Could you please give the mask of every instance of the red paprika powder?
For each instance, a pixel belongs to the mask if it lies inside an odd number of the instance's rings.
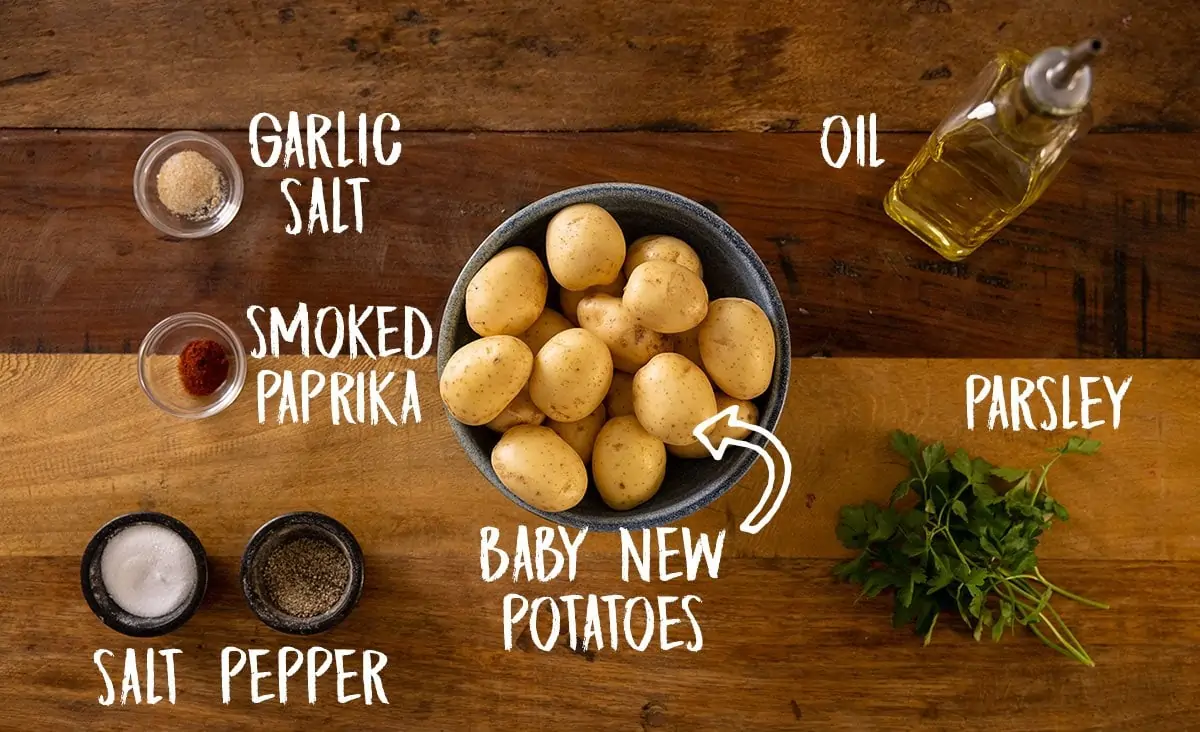
[[[189,342],[185,345],[180,354],[178,369],[185,390],[195,396],[208,396],[217,390],[225,381],[228,375],[229,365],[227,354],[221,344],[211,340],[202,339]]]

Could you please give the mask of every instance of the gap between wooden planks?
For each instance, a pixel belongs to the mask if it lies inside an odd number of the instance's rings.
[[[505,531],[539,522],[501,496],[472,466],[448,429],[431,361],[351,362],[293,357],[252,362],[245,392],[225,414],[195,423],[179,422],[157,411],[137,388],[133,355],[0,355],[0,555],[78,555],[90,534],[109,518],[131,510],[152,509],[173,514],[195,529],[212,555],[236,557],[255,528],[276,514],[299,509],[321,510],[343,521],[356,533],[369,555],[478,555],[479,527],[493,524]],[[940,438],[1001,463],[1024,467],[1040,464],[1046,448],[1066,441],[1063,433],[966,432],[963,382],[968,374],[1133,376],[1117,433],[1107,425],[1093,432],[1105,445],[1097,457],[1063,460],[1052,482],[1054,495],[1070,507],[1073,520],[1052,532],[1044,545],[1044,556],[1077,559],[1200,560],[1200,510],[1192,479],[1200,468],[1200,363],[1173,361],[1004,361],[877,359],[796,359],[786,412],[777,432],[794,459],[795,476],[789,497],[773,524],[757,537],[735,531],[762,491],[765,470],[758,464],[738,488],[683,523],[697,531],[731,529],[726,546],[728,556],[832,558],[844,554],[833,534],[839,506],[869,498],[884,500],[904,471],[888,448],[888,431],[898,426],[926,438]],[[311,424],[257,424],[255,374],[259,367],[301,370],[416,369],[424,420],[403,427],[330,425],[327,403],[315,405]],[[586,552],[609,554],[619,552],[619,539],[610,535],[589,537]]]
[[[879,112],[885,129],[931,129],[997,51],[1018,47],[1029,53],[1101,34],[1112,48],[1096,66],[1096,117],[1106,125],[1195,130],[1200,113],[1194,47],[1200,16],[1196,3],[1169,0],[1039,0],[907,0],[883,3],[825,0],[721,3],[570,0],[550,6],[537,0],[427,0],[409,5],[373,0],[249,4],[228,0],[176,4],[118,0],[93,7],[55,0],[5,5],[0,39],[6,54],[0,73],[0,127],[238,128],[261,110],[283,114],[304,99],[300,112],[397,112],[407,129],[505,129],[814,130],[827,115]]]
[[[1200,230],[1200,135],[1106,135],[1087,138],[1043,199],[965,262],[947,262],[890,219],[881,201],[927,135],[882,135],[878,151],[889,161],[879,168],[829,169],[821,159],[819,135],[702,134],[563,134],[539,135],[404,133],[402,162],[390,168],[369,167],[363,234],[288,236],[283,229],[291,218],[279,182],[294,174],[309,184],[313,171],[253,166],[244,133],[221,133],[246,174],[246,199],[231,227],[204,242],[173,242],[142,220],[130,193],[130,173],[155,132],[0,131],[0,348],[8,352],[132,353],[149,328],[171,313],[197,309],[223,319],[247,338],[246,306],[403,304],[420,308],[435,322],[464,263],[492,229],[528,203],[564,188],[611,179],[666,187],[710,207],[741,232],[764,262],[787,308],[795,356],[1007,358],[1200,357],[1200,254],[1193,245]]]

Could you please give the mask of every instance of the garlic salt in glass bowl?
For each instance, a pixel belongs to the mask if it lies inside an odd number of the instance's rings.
[[[228,148],[212,136],[195,131],[180,131],[167,134],[151,143],[138,160],[134,173],[134,197],[140,211],[147,221],[169,236],[186,239],[207,237],[221,231],[231,223],[240,208],[244,193],[244,182],[238,163]],[[218,204],[202,216],[192,217],[173,213],[160,199],[158,188],[158,177],[164,163],[177,153],[194,150],[215,165],[221,176],[221,196]]]
[[[243,388],[247,370],[247,357],[241,341],[229,326],[214,317],[202,313],[188,312],[170,316],[153,327],[142,341],[138,355],[138,377],[140,385],[151,402],[167,413],[183,419],[200,419],[219,413],[232,403]],[[212,393],[204,396],[195,396],[186,390],[179,372],[180,356],[186,344],[196,340],[207,340],[217,342],[225,352],[228,362],[228,373],[224,382]]]
[[[167,634],[182,626],[194,613],[203,599],[207,586],[207,555],[197,536],[183,523],[168,515],[151,512],[138,512],[120,516],[111,520],[97,531],[87,545],[81,560],[81,585],[84,596],[91,610],[109,627],[125,635],[135,637],[152,637]],[[180,601],[171,609],[154,617],[140,616],[123,609],[112,596],[133,591],[154,591],[150,583],[138,583],[135,575],[145,570],[154,557],[147,556],[144,561],[129,561],[129,557],[116,568],[131,572],[134,576],[129,586],[109,589],[105,583],[104,555],[111,542],[128,529],[136,531],[144,528],[168,530],[180,538],[189,555],[185,561],[190,561],[193,582]]]

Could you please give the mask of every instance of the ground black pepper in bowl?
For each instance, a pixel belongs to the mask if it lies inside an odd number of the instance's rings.
[[[250,608],[261,621],[272,629],[288,634],[307,635],[328,631],[343,621],[358,603],[363,591],[365,567],[362,549],[353,535],[346,527],[331,517],[315,512],[296,512],[278,516],[261,526],[250,539],[242,556],[241,577],[243,593]]]
[[[309,618],[321,615],[333,609],[343,597],[350,578],[349,563],[341,550],[325,540],[308,537],[300,537],[281,544],[268,555],[262,568],[262,580],[267,599],[285,613],[300,618]]]

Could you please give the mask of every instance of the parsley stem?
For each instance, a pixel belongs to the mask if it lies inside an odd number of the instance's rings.
[[[933,616],[928,630],[925,635],[923,645],[928,646],[931,641],[933,630],[937,623],[938,618],[938,614],[936,612]]]
[[[1038,614],[1044,621],[1057,638],[1066,646],[1076,652],[1077,659],[1089,666],[1095,665],[1083,646],[1074,635],[1065,622],[1053,607],[1047,603],[1044,610]],[[1040,599],[1027,584],[1023,585],[1021,580],[1007,582],[1011,588],[1023,595],[1040,603]],[[1067,638],[1062,637],[1055,624],[1066,634]],[[1045,613],[1050,613],[1049,618]]]
[[[952,510],[953,503],[959,500],[962,495],[971,484],[968,482],[959,488],[955,495],[941,507],[938,513],[937,524],[944,527],[948,530],[950,525],[945,519],[946,512]]]
[[[1036,600],[1041,600],[1012,583],[1005,581],[1007,597],[1017,607],[1024,611],[1026,616],[1025,625],[1047,646],[1075,660],[1090,666],[1092,661],[1065,640],[1045,615],[1040,613],[1035,613],[1036,607],[1019,599],[1014,592],[1016,592]],[[1044,621],[1054,635],[1061,641],[1061,645],[1052,640],[1042,632],[1038,626],[1039,622],[1033,618],[1039,618]]]
[[[1065,638],[1063,636],[1053,622],[1043,613],[1039,615],[1049,629],[1064,647],[1068,649],[1073,657],[1089,666],[1095,665],[1082,649],[1078,645],[1078,640],[1073,644]],[[1069,630],[1063,624],[1063,630],[1070,636]],[[1037,627],[1033,625],[1029,627]],[[1061,625],[1061,618],[1059,622]]]
[[[1011,602],[1025,613],[1023,620],[1023,624],[1029,624],[1039,613],[1036,606],[1025,602],[1019,599],[1010,589],[1007,596]]]
[[[1052,641],[1038,628],[1036,624],[1032,624],[1028,626],[1035,635],[1047,646],[1074,660],[1082,662],[1088,665],[1094,665],[1083,660],[1066,648],[1057,644]]]
[[[1067,624],[1063,621],[1061,617],[1051,605],[1047,605],[1046,609],[1053,617],[1056,620],[1080,654],[1088,666],[1094,666],[1094,663],[1083,646],[1074,635]]]
[[[1072,600],[1088,606],[1100,609],[1111,609],[1108,604],[1086,598],[1066,590],[1052,583],[1045,579],[1037,568],[1035,568],[1035,575],[1024,574],[1008,576],[1008,579],[1021,579],[1037,581],[1055,593]]]
[[[961,561],[970,568],[976,566],[969,560],[962,553],[950,532],[948,525],[943,525],[938,530],[944,533],[950,544]]]
[[[1028,617],[1040,616],[1042,612],[1037,609],[1041,602],[1041,598],[1035,594],[1026,590],[1015,583],[1005,579],[1005,584],[1009,587],[1010,598],[1015,603],[1026,609]],[[1037,605],[1030,605],[1019,600],[1012,594],[1014,591],[1034,602]]]
[[[967,612],[963,607],[961,599],[962,590],[965,585],[961,584],[956,587],[954,598],[956,607],[958,610],[963,621],[970,627],[972,624]]]
[[[1110,609],[1109,605],[1105,603],[1089,599],[1068,591],[1051,583],[1044,578],[1039,569],[1035,567],[1034,570],[1038,580],[1044,585],[1056,593],[1075,601],[1088,606],[1100,609]]]
[[[1033,504],[1041,490],[1045,485],[1047,478],[1048,471],[1054,464],[1064,453],[1060,451],[1046,464],[1042,467],[1042,471],[1037,484],[1031,496],[1031,505]]]

